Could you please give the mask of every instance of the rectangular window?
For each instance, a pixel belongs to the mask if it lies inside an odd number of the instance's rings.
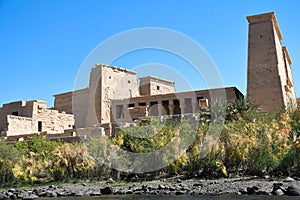
[[[149,114],[153,116],[158,116],[159,112],[158,114],[158,102],[156,101],[152,101],[154,102],[150,102],[150,105]]]
[[[163,109],[164,107],[163,114],[164,115],[170,115],[169,102],[168,100],[163,100],[162,103]]]
[[[198,107],[202,106],[200,104],[200,100],[203,99],[204,99],[202,95],[201,97],[197,97],[197,99]]]
[[[178,99],[174,99],[173,101],[174,109],[173,111],[174,115],[181,114],[180,101]]]
[[[192,106],[192,102],[191,98],[185,98],[184,101],[185,105],[185,109],[184,112],[187,113],[192,113],[193,111]]]
[[[11,113],[13,114],[11,115],[18,116],[18,111],[16,111]]]
[[[199,105],[201,110],[207,110],[208,108],[208,99],[200,99],[199,101]]]
[[[140,106],[146,106],[146,102],[142,102],[137,104]]]
[[[128,103],[128,108],[131,108],[135,106],[135,104],[133,103],[129,104]]]

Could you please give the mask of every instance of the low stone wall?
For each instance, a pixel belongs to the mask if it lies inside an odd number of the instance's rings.
[[[13,136],[22,134],[23,135],[32,134],[33,132],[32,127],[33,121],[32,123],[32,118],[26,117],[17,116],[11,115],[7,115],[7,129],[5,132],[5,136]]]

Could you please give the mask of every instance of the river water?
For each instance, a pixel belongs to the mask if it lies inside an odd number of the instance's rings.
[[[266,196],[248,195],[250,196],[244,195],[230,195],[208,196],[203,195],[199,196],[180,196],[164,195],[160,196],[142,195],[141,196],[137,195],[120,195],[118,196],[110,196],[88,197],[70,197],[56,198],[56,199],[57,200],[106,200],[133,200],[131,199],[138,200],[221,200],[225,199],[240,200],[261,200],[259,199],[268,200],[290,200],[299,199],[299,197],[283,196]],[[55,198],[46,198],[43,200],[51,200],[55,199]]]

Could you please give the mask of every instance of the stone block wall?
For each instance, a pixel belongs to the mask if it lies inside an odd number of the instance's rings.
[[[126,99],[113,100],[112,103],[111,115],[112,123],[131,123],[135,120],[144,118],[146,116],[178,115],[182,115],[189,114],[198,113],[203,106],[203,102],[208,102],[208,105],[211,101],[211,96],[215,94],[215,98],[219,94],[225,94],[227,101],[233,101],[240,98],[244,98],[243,94],[235,87],[224,88],[207,90],[203,90],[184,92],[174,93],[159,95],[154,95],[144,96]]]
[[[175,87],[173,82],[151,76],[145,77],[140,79],[140,83],[141,89],[140,89],[136,75],[136,72],[121,68],[104,64],[98,64],[93,68],[91,70],[88,88],[81,90],[54,95],[55,98],[54,109],[74,114],[75,118],[76,128],[90,127],[101,126],[105,124],[111,123],[111,108],[112,100],[119,99],[129,99],[141,96],[139,91],[143,91],[144,86],[146,86],[149,94],[153,95],[175,93]]]
[[[30,134],[34,133],[33,126],[32,118],[26,117],[17,116],[11,115],[7,115],[6,118],[7,127],[4,129],[1,135],[4,136],[14,136],[22,134],[23,135]]]
[[[111,108],[111,100],[121,98],[121,99],[139,96],[138,83],[136,76],[136,72],[113,66],[109,66],[105,64],[97,64],[91,71],[90,77],[90,81],[88,91],[88,98],[82,107],[86,109],[85,121],[84,124],[80,124],[80,127],[89,127],[98,126],[102,124],[106,124],[111,122],[110,116]],[[76,119],[76,128],[77,126],[77,116],[74,112]]]
[[[63,111],[69,114],[71,114],[73,113],[72,108],[72,100],[73,92],[69,92],[65,93],[59,94],[54,95],[55,99],[54,100],[54,109],[61,111]]]
[[[73,129],[74,124],[75,122],[74,117],[72,114],[60,113],[56,110],[42,108],[38,108],[32,119],[33,123],[33,129],[37,132],[47,132],[48,134],[61,133],[68,129]],[[41,124],[41,129],[40,131],[38,127],[40,122]]]
[[[291,69],[291,60],[288,54],[286,47],[282,47],[281,41],[282,39],[282,35],[278,25],[274,12],[246,17],[249,23],[248,48],[248,60],[247,83],[247,98],[252,101],[255,101],[259,106],[262,112],[277,112],[281,110],[285,107],[292,109],[295,109],[296,99],[294,86]]]
[[[174,93],[176,92],[175,87],[175,83],[170,81],[155,77],[151,76],[146,76],[148,77],[144,77],[140,78],[140,94],[143,96],[153,95],[164,94]]]
[[[87,113],[87,109],[89,94],[89,90],[90,89],[87,88],[79,90],[72,92],[70,92],[59,94],[54,95],[55,98],[54,103],[54,109],[60,111],[60,112],[64,112],[68,114],[73,114],[75,118],[76,123],[75,126],[79,128],[81,127],[85,127],[86,117]]]
[[[74,125],[74,117],[72,114],[60,113],[59,111],[47,108],[47,103],[44,101],[35,100],[33,101],[27,101],[13,102],[9,104],[5,104],[0,110],[1,115],[0,130],[2,136],[10,136],[23,135],[44,132],[51,134],[64,133],[64,130],[72,129]]]

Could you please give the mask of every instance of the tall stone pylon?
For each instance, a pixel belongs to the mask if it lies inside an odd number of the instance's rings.
[[[291,67],[292,62],[286,47],[281,45],[282,36],[275,14],[272,12],[246,17],[249,23],[248,42],[248,57],[247,80],[247,99],[256,102],[262,112],[278,112],[285,108],[289,110],[295,110],[297,107],[297,103],[293,79]]]

